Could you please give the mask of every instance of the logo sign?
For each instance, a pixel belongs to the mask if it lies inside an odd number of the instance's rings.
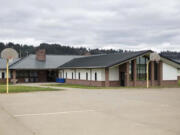
[[[155,53],[151,53],[150,56],[150,61],[156,61],[156,62],[160,61],[160,55],[159,54],[154,52]]]
[[[4,49],[1,53],[1,57],[5,59],[9,59],[7,60],[12,59],[18,58],[18,54],[17,51],[11,48],[8,48]]]

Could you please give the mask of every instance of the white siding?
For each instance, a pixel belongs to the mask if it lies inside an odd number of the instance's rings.
[[[119,79],[119,67],[117,66],[115,67],[113,67],[109,68],[109,80],[112,81],[118,81]]]
[[[0,70],[0,79],[2,79],[2,72],[4,72],[5,76],[6,79],[6,70]],[[11,75],[11,74],[9,71],[9,79]]]
[[[97,81],[105,81],[105,69],[92,69],[92,80],[95,80],[95,73],[97,73]]]
[[[95,73],[97,73],[97,81],[105,81],[105,69],[90,69],[92,70],[88,69],[74,69],[72,70],[68,69],[64,69],[64,78],[66,78],[66,72],[67,74],[67,79],[72,79],[72,71],[74,75],[73,78],[74,79],[79,79],[79,72],[80,74],[80,80],[86,80],[86,73],[88,73],[88,80],[95,80]],[[63,75],[63,70],[59,70],[59,78],[60,76],[61,72]]]
[[[86,73],[88,73],[88,80],[90,80],[90,70],[88,69],[77,69],[76,72],[76,79],[79,79],[79,72],[80,74],[80,80],[86,80]]]
[[[177,68],[174,67],[168,64],[164,63],[163,64],[163,80],[177,80],[178,73]]]

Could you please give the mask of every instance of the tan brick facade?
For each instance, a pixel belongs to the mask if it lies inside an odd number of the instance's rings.
[[[94,86],[105,86],[105,81],[95,81],[85,80],[71,79],[66,79],[66,83],[71,84],[77,84],[81,85]]]
[[[36,60],[41,61],[45,61],[46,59],[46,50],[44,49],[39,49],[41,50],[37,50],[36,53]]]
[[[109,79],[109,68],[105,68],[105,86],[108,87],[110,86]]]

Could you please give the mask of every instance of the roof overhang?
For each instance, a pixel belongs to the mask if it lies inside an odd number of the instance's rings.
[[[165,57],[161,55],[161,60],[166,63],[176,68],[180,69],[180,64],[175,61],[172,60],[172,59]]]
[[[146,55],[150,55],[150,53],[154,52],[152,50],[148,50],[148,51],[143,53],[139,55],[137,55],[132,58],[130,58],[126,60],[119,63],[118,62],[115,64],[109,66],[107,67],[112,67],[121,65],[127,62],[138,58],[139,57]]]

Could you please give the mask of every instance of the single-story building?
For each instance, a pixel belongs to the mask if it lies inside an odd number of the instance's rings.
[[[32,54],[23,58],[16,62],[10,65],[9,68],[12,74],[11,77],[11,79],[16,81],[18,84],[18,82],[22,83],[27,82],[55,82],[58,77],[58,67],[63,64],[73,59],[82,56],[68,55],[47,55],[45,50],[43,49],[36,51],[36,54]]]
[[[110,54],[98,55],[76,58],[64,64],[59,67],[59,78],[66,78],[66,83],[75,84],[79,84],[95,86],[146,86],[146,64],[150,57],[151,50],[144,50],[146,51],[130,52],[126,52],[114,54]],[[149,65],[149,82],[150,86],[161,86],[178,85],[178,76],[180,76],[180,65],[179,61],[172,60],[168,58],[161,56],[161,60],[158,62],[151,61]]]
[[[0,59],[0,83],[4,83],[6,80],[6,75],[7,77],[6,72],[6,65],[7,61],[5,59],[1,58]],[[17,59],[11,59],[9,62],[9,66],[10,66],[19,60],[21,60],[19,58]],[[10,71],[9,73],[9,78],[13,77],[12,76],[12,74]]]
[[[87,85],[94,86],[146,86],[146,64],[149,59],[150,55],[153,51],[149,50],[132,52],[125,52],[113,54],[107,54],[86,56],[64,55],[48,55],[45,50],[37,50],[36,54],[32,54],[23,58],[10,61],[9,67],[10,73],[9,77],[11,81],[19,83],[24,82],[55,82],[56,78],[65,78],[66,83]],[[160,56],[160,61],[158,62],[151,61],[149,65],[149,82],[150,86],[164,86],[177,85],[180,78],[180,60],[174,59],[169,58],[164,56]],[[5,82],[6,74],[6,62],[4,59],[0,59],[0,82]]]

